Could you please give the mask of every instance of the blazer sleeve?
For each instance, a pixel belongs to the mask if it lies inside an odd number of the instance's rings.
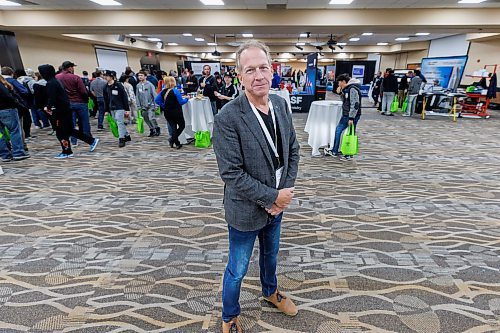
[[[286,113],[289,124],[290,129],[289,134],[289,145],[288,168],[287,173],[283,187],[283,188],[287,188],[294,187],[298,172],[299,163],[300,159],[300,146],[297,139],[296,134],[293,123],[292,116],[290,112],[288,112],[288,107],[285,102],[282,108]]]
[[[241,150],[240,139],[237,132],[237,126],[234,126],[229,119],[228,114],[220,114],[215,117],[213,136],[213,145],[218,164],[220,176],[225,184],[229,187],[235,189],[237,193],[260,206],[263,206],[270,209],[277,198],[279,193],[277,189],[268,186],[248,174],[244,169],[244,165],[243,156]]]

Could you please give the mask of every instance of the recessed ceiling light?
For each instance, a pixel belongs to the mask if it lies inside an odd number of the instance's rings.
[[[386,46],[390,43],[384,42],[380,42],[376,44],[379,46]]]
[[[139,37],[143,35],[141,34],[136,33],[134,34],[129,34],[129,36],[134,37]]]
[[[368,33],[364,33],[361,35],[366,36],[371,36],[374,34],[370,32],[366,32]]]
[[[338,43],[337,44],[337,45],[342,46],[344,46],[348,44],[344,42],[340,42]]]
[[[305,46],[306,43],[304,42],[297,42],[296,45],[299,46]]]
[[[89,0],[100,5],[105,6],[121,6],[122,4],[114,0]]]
[[[178,43],[172,42],[167,43],[168,46],[178,46]]]
[[[220,6],[224,5],[224,2],[221,0],[199,0],[203,3],[201,4],[207,5]]]
[[[331,0],[329,4],[334,4],[332,5],[339,4],[350,4],[354,1],[352,0]]]
[[[149,41],[154,42],[161,42],[161,39],[159,38],[147,38]]]
[[[422,33],[416,33],[416,36],[427,36],[431,34],[429,33],[424,33],[420,32]]]
[[[358,37],[354,38],[350,38],[349,42],[350,41],[355,42],[360,40],[360,38],[356,38]]]
[[[307,33],[302,33],[298,36],[301,38],[307,38]]]
[[[487,0],[461,0],[457,2],[460,4],[474,4],[481,3]]]
[[[243,33],[242,36],[246,38],[253,38],[253,34],[249,33]]]
[[[190,33],[183,33],[183,36],[189,37],[193,35]]]
[[[208,42],[207,45],[210,46],[217,46],[217,43],[213,42]]]
[[[0,6],[21,6],[21,4],[14,2],[6,0],[0,0]]]
[[[196,39],[195,37],[195,41],[201,42],[206,41],[204,40],[206,39],[202,38],[197,37]]]
[[[410,39],[409,37],[399,37],[394,40],[398,41],[406,41]]]

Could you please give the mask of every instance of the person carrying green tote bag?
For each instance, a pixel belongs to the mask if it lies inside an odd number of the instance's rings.
[[[118,126],[115,120],[109,112],[106,116],[106,119],[109,125],[110,129],[112,133],[115,138],[119,138]]]
[[[211,139],[210,132],[208,131],[199,131],[195,133],[195,147],[202,148],[207,148],[211,146]]]
[[[352,123],[345,132],[342,139],[341,148],[341,153],[345,156],[353,156],[358,154],[358,138],[355,132],[354,126]]]
[[[137,117],[137,131],[139,134],[143,134],[144,132],[144,120],[141,113],[141,110],[139,110]]]
[[[399,101],[397,96],[395,96],[391,105],[390,111],[391,113],[395,113],[398,112],[399,108]]]

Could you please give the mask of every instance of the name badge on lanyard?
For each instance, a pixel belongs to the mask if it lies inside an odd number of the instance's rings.
[[[259,114],[255,106],[250,102],[249,102],[253,112],[257,118],[262,129],[269,144],[273,151],[273,152],[279,163],[279,159],[280,157],[278,153],[277,147],[272,139],[271,135],[262,118]],[[273,121],[274,131],[276,142],[278,141],[277,134],[276,119],[273,106],[271,101],[269,99],[269,111],[271,115]],[[276,182],[275,188],[278,188],[281,180],[284,168],[280,167],[279,169],[275,170]]]

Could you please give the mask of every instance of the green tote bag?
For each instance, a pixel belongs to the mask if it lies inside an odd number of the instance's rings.
[[[399,108],[399,101],[397,96],[394,97],[396,98],[394,98],[390,108],[390,112],[393,113],[398,112]]]
[[[139,110],[137,120],[137,131],[139,134],[143,134],[144,132],[144,120],[141,114],[141,110]]]
[[[406,113],[408,106],[408,98],[407,96],[403,103],[402,108],[402,113]]]
[[[207,148],[211,146],[211,139],[210,132],[208,131],[200,131],[195,133],[195,147],[202,148]]]
[[[348,129],[344,132],[344,134],[342,138],[341,149],[341,153],[345,156],[353,156],[358,154],[358,138],[356,134],[355,133],[354,125],[349,125]]]
[[[109,113],[106,115],[106,119],[109,125],[111,131],[114,137],[119,138],[118,126],[114,118]]]

